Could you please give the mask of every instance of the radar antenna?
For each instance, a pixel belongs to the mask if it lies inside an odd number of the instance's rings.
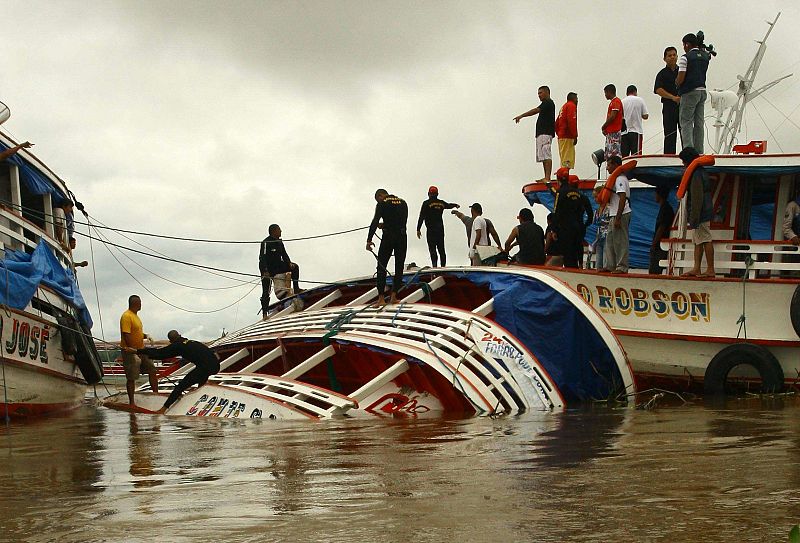
[[[757,52],[744,76],[740,75],[736,77],[739,81],[737,92],[738,99],[729,112],[726,121],[722,123],[722,111],[717,108],[717,117],[714,125],[718,131],[714,151],[718,154],[729,154],[739,133],[743,119],[744,110],[749,102],[781,81],[793,75],[789,74],[772,81],[755,90],[752,89],[755,78],[766,51],[766,42],[781,14],[780,11],[772,22],[766,21],[769,27],[763,39],[756,42],[760,44]]]

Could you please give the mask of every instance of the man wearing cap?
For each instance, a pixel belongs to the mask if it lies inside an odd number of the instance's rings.
[[[470,250],[469,255],[471,264],[476,266],[481,264],[481,258],[477,249],[478,246],[489,246],[488,228],[485,220],[482,216],[482,207],[480,203],[475,203],[470,206],[471,214],[473,219],[472,224],[469,244]]]
[[[513,247],[519,246],[519,252],[514,256],[517,263],[529,265],[543,265],[545,262],[544,239],[544,232],[540,226],[535,223],[532,211],[527,208],[522,208],[517,217],[520,224],[513,229],[505,243],[505,250],[508,254]]]
[[[194,368],[188,372],[172,391],[159,413],[163,413],[180,398],[181,394],[193,385],[201,386],[206,383],[210,375],[214,375],[220,371],[220,366],[218,358],[212,350],[202,343],[184,338],[175,330],[171,330],[168,334],[169,345],[162,348],[143,348],[136,350],[137,354],[160,360],[180,356],[184,364],[189,363],[194,364]]]
[[[450,212],[461,220],[465,227],[466,236],[468,248],[472,230],[473,218],[474,217],[466,215],[455,209]],[[494,241],[498,249],[502,250],[499,236],[491,220],[487,217],[483,217],[486,222],[488,233],[491,240]]]
[[[582,218],[585,212],[584,201],[577,185],[577,176],[570,176],[568,168],[562,168],[557,171],[556,177],[560,182],[560,187],[556,195],[554,206],[554,211],[558,237],[564,260],[565,267],[572,268],[579,268],[579,254],[582,250],[583,233],[585,227]],[[570,183],[570,177],[574,177],[575,183]],[[592,211],[589,204],[589,214],[591,218]]]
[[[397,304],[397,294],[401,288],[407,248],[407,230],[408,207],[404,200],[394,195],[389,194],[385,189],[378,189],[375,193],[376,206],[374,215],[369,228],[366,246],[366,250],[371,252],[375,244],[371,241],[382,219],[382,236],[377,256],[377,267],[376,282],[379,303],[386,304],[385,292],[387,269],[389,259],[394,253],[394,273],[390,303]]]
[[[432,264],[436,268],[440,257],[442,267],[446,266],[446,256],[444,239],[445,237],[444,227],[442,216],[445,209],[460,208],[459,204],[454,204],[448,203],[438,198],[438,188],[432,185],[428,190],[428,199],[423,202],[420,211],[417,226],[417,238],[421,239],[421,228],[424,221],[426,228],[426,238]]]
[[[678,72],[676,80],[680,97],[679,110],[679,118],[680,130],[683,148],[694,148],[698,154],[703,154],[704,144],[704,103],[706,99],[706,76],[711,56],[707,51],[699,49],[699,40],[695,34],[690,33],[683,37],[683,48],[685,52],[678,61]]]

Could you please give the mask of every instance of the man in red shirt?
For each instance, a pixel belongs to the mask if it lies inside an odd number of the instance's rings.
[[[578,98],[576,93],[572,92],[567,94],[567,101],[562,107],[556,120],[555,127],[556,135],[558,139],[558,144],[561,167],[571,169],[575,167],[575,146],[577,143],[578,134],[577,127],[577,110]]]
[[[605,151],[605,158],[607,161],[610,156],[621,156],[621,136],[623,120],[624,119],[622,102],[616,95],[616,89],[614,84],[609,84],[604,87],[605,96],[610,102],[607,113],[607,117],[602,127],[602,133],[606,136]]]

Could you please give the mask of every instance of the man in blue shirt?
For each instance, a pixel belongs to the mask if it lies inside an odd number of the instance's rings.
[[[678,73],[676,82],[680,96],[679,113],[680,130],[683,148],[692,147],[701,155],[704,151],[704,103],[706,99],[706,75],[711,56],[708,52],[699,48],[700,42],[695,34],[690,33],[683,37],[683,46],[685,53],[678,61]]]

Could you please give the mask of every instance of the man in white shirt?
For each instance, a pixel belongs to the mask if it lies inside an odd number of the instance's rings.
[[[480,203],[475,203],[470,206],[471,214],[473,219],[472,224],[469,243],[470,250],[469,255],[471,264],[476,266],[481,264],[481,259],[478,253],[477,246],[489,246],[488,228],[485,220],[482,216],[482,207]]]
[[[607,234],[604,252],[604,271],[619,274],[628,272],[629,246],[629,228],[631,216],[631,210],[629,201],[630,195],[630,189],[629,180],[624,174],[620,174],[616,179],[613,191],[608,203],[609,229]],[[621,158],[617,156],[610,156],[607,161],[607,169],[610,174],[622,164]]]
[[[622,99],[624,117],[627,128],[627,132],[623,132],[621,144],[621,152],[623,157],[631,155],[639,155],[642,151],[643,133],[642,120],[648,119],[649,113],[646,105],[643,99],[637,95],[637,88],[633,85],[628,85],[626,92],[626,97]]]

